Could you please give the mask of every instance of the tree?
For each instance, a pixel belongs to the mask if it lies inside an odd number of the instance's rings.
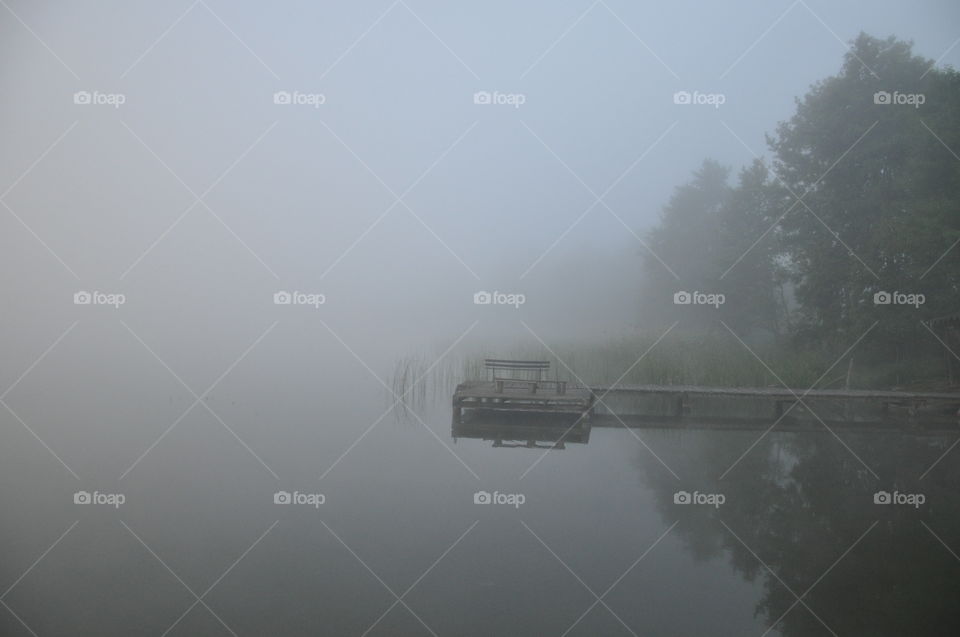
[[[880,321],[875,335],[902,345],[918,334],[920,318],[956,311],[956,295],[960,281],[960,252],[952,251],[934,269],[929,269],[960,236],[960,160],[947,147],[960,150],[960,82],[955,71],[934,69],[932,61],[911,54],[912,45],[892,38],[882,40],[861,34],[854,42],[839,75],[818,82],[798,104],[796,114],[778,128],[776,137],[767,139],[776,157],[774,167],[794,203],[780,224],[807,327],[817,334],[842,334],[848,339],[857,337],[875,321]],[[924,293],[927,303],[922,307],[877,307],[874,302],[876,292]]]

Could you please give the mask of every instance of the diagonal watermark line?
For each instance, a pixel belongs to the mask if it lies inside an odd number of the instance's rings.
[[[230,26],[226,24],[218,14],[203,0],[198,0],[201,5],[206,9],[208,13],[218,21],[244,48],[278,81],[281,79],[273,70]]]
[[[4,593],[0,594],[0,601],[4,598],[42,561],[76,526],[80,520],[76,520],[41,554],[5,591]]]
[[[358,444],[362,441],[371,430],[380,422],[396,407],[401,404],[401,400],[408,394],[428,375],[474,328],[480,321],[475,321],[471,326],[456,339],[424,372],[410,384],[407,388],[393,403],[390,407],[386,410],[338,457],[331,466],[326,469],[320,477],[321,480]]]
[[[522,520],[520,522],[529,533],[560,563],[595,599],[594,605],[599,604],[603,606],[626,630],[636,637],[635,631],[621,618],[613,610],[602,598],[603,596],[598,596],[590,586],[537,534]]]
[[[404,199],[456,146],[473,130],[479,122],[475,121],[450,145],[399,195],[331,128],[321,119],[321,123],[342,146],[394,197],[394,201],[320,274],[318,280],[322,280],[398,205],[403,205],[473,276],[479,280],[479,276],[454,252],[441,240],[439,236],[416,215]]]
[[[0,598],[0,605],[3,605],[7,610],[28,632],[35,637],[39,637],[35,631],[16,613],[13,610],[7,603]]]
[[[920,122],[941,145],[956,159],[960,162],[960,156],[951,148],[945,143],[943,139],[932,130],[921,117]],[[956,239],[919,278],[921,280],[949,254],[960,242],[960,238]],[[957,43],[956,41],[950,48],[952,49]]]
[[[196,397],[194,401],[121,475],[119,479],[124,479],[140,462],[157,445],[199,404],[203,403],[203,399],[271,332],[279,322],[275,321],[198,397],[182,380],[180,382]],[[212,415],[238,439],[241,443],[275,478],[279,479],[277,475],[240,438],[204,403],[204,405]],[[164,362],[157,357],[163,366],[168,368]],[[148,351],[156,357],[155,353],[147,347]]]
[[[30,426],[4,401],[0,399],[0,406],[2,406],[29,432],[48,452],[52,454],[69,473],[79,480],[79,477],[66,463]]]
[[[397,604],[401,604],[412,613],[413,612],[406,603],[404,599],[434,568],[441,561],[454,549],[479,522],[479,520],[477,520],[464,531],[453,544],[449,547],[398,597],[393,603],[362,635],[362,637],[370,633]],[[416,618],[432,633],[434,632],[418,617]]]
[[[921,117],[920,119],[921,123],[942,146],[956,159],[960,162],[960,156],[949,146],[945,143],[943,139],[932,130],[925,122]]]
[[[790,4],[784,12],[772,23],[761,34],[718,78],[722,80],[761,42],[769,33],[801,0],[796,0]]]
[[[80,120],[76,120],[28,166],[20,175],[20,176],[9,185],[0,196],[0,202],[15,219],[75,278],[80,280],[80,278],[76,273],[11,207],[6,203],[5,199],[21,181],[33,171],[35,167],[41,163],[52,150],[61,143],[64,138],[77,126]]]
[[[154,552],[152,548],[148,545],[124,522],[120,520],[122,526],[164,567],[197,601],[201,604],[235,637],[237,637],[236,632],[216,613],[194,591],[177,573],[173,571],[171,567]]]
[[[625,422],[602,399],[638,364],[674,329],[678,322],[676,321],[629,367],[621,375],[601,396],[595,398],[595,402],[605,407],[623,427],[663,465],[678,481],[679,477]],[[579,384],[585,387],[590,386],[582,380],[562,358],[553,351],[524,321],[520,322],[534,337],[574,378]],[[522,473],[519,479],[523,479],[526,475],[546,457],[551,449],[547,449],[537,458],[535,462]],[[564,436],[572,430],[574,426],[578,424],[579,418],[564,432]]]
[[[348,552],[396,599],[392,606],[364,632],[361,637],[365,637],[397,603],[402,604],[418,622],[425,627],[428,632],[435,637],[438,636],[413,609],[399,596],[395,592],[350,546],[324,522],[319,520],[327,529]]]
[[[8,211],[55,259],[76,279],[80,280],[79,275],[52,249],[26,222],[4,201],[0,198],[0,202]]]
[[[522,80],[572,31],[600,2],[600,0],[595,0],[584,12],[580,14],[572,24],[568,26],[540,56],[520,75],[520,79]]]
[[[75,321],[37,358],[27,368],[0,396],[0,404],[49,452],[78,480],[81,479],[50,446],[5,402],[5,398],[75,327],[79,321]]]
[[[121,323],[147,350],[193,397],[211,415],[264,467],[275,479],[279,480],[279,477],[262,459],[210,406],[187,385],[180,376],[176,374],[162,358],[137,334],[121,319]]]
[[[162,40],[166,38],[169,33],[199,4],[200,0],[194,0],[186,10],[170,25],[160,35],[120,76],[121,80],[125,78]]]
[[[322,81],[374,28],[389,14],[401,0],[394,0],[386,10],[381,13],[377,19],[354,40],[326,69],[318,78],[318,81]]]
[[[847,49],[848,53],[852,56],[877,79],[880,80],[880,76],[858,56],[853,48],[831,29],[829,25],[825,21],[821,19],[819,15],[813,11],[813,9],[802,0],[797,0],[828,32]]]
[[[940,344],[955,358],[960,362],[960,356],[950,348],[948,344],[940,338],[932,328],[925,322],[921,321],[921,325],[929,331]]]
[[[879,476],[839,437],[837,433],[824,422],[819,416],[803,399],[813,388],[808,389],[801,397],[792,389],[725,323],[721,319],[721,323],[748,352],[795,398],[797,404],[802,404],[817,420],[825,428],[879,481]],[[877,325],[876,320],[861,337],[828,369],[821,379],[858,343]],[[813,386],[820,382],[819,378]]]
[[[603,0],[599,0],[599,2],[625,29],[652,55],[675,79],[680,80],[680,78],[661,58],[624,20]]]
[[[276,279],[281,279],[232,229],[220,216],[216,214],[205,200],[206,196],[278,125],[279,121],[275,121],[255,140],[199,195],[162,160],[153,149],[124,122],[124,126],[136,140],[140,142],[149,153],[194,197],[194,201],[170,224],[158,238],[152,242],[142,254],[118,277],[122,280],[176,227],[198,204],[203,205],[212,216],[223,225],[232,236]]]
[[[802,600],[784,580],[754,552],[752,548],[748,546],[721,518],[720,522],[735,539],[769,572],[784,588],[814,616],[834,637],[838,637],[836,632],[818,615],[809,606],[806,602]]]
[[[50,353],[77,325],[80,321],[74,321],[65,331],[61,333],[59,337],[40,354],[26,369],[0,396],[0,401],[4,400],[9,393]]]
[[[259,536],[255,542],[249,547],[206,589],[202,593],[174,622],[160,637],[164,637],[173,630],[192,609],[198,604],[202,604],[232,633],[234,632],[214,613],[209,608],[203,600],[210,592],[213,588],[219,584],[240,562],[279,524],[279,520],[277,520]]]
[[[771,172],[775,179],[796,199],[778,219],[742,254],[733,263],[720,277],[721,280],[753,250],[760,241],[780,223],[783,218],[799,204],[803,205],[828,231],[835,238],[876,278],[879,278],[847,244],[840,239],[838,234],[832,231],[806,204],[802,199],[808,194],[867,136],[880,121],[876,119],[858,138],[854,143],[850,146],[809,186],[798,196],[775,172]],[[740,138],[734,131],[721,120],[726,129],[756,158],[760,158]]]
[[[679,122],[675,121],[624,171],[599,195],[524,121],[520,120],[525,128],[594,198],[593,202],[524,272],[519,278],[524,279],[534,267],[555,248],[564,237],[590,212],[599,204],[601,205],[624,226],[653,257],[672,275],[679,280],[679,276],[666,264],[638,234],[632,230],[618,214],[606,203],[605,198],[640,161],[644,159]]]
[[[919,480],[923,479],[939,464],[941,460],[949,454],[960,442],[960,438],[958,438],[930,465],[930,467],[920,475]]]
[[[938,540],[939,543],[944,546],[949,553],[960,562],[960,557],[941,538],[938,534],[933,531],[922,519],[920,522],[933,537]]]
[[[811,590],[828,574],[832,571],[834,567],[850,553],[861,541],[880,521],[874,521],[857,539],[847,550],[843,552],[819,578],[776,620],[770,626],[760,637],[764,637],[779,624],[782,620],[797,604],[801,603],[801,600],[808,595]]]
[[[17,179],[8,186],[0,196],[0,200],[5,199],[16,186],[27,176],[31,173],[36,166],[44,160],[47,155],[67,137],[78,124],[80,120],[76,120],[62,133],[25,169]]]
[[[403,6],[444,48],[477,80],[480,81],[480,77],[475,73],[471,67],[467,65],[461,57],[446,44],[432,28],[423,21],[421,17],[408,6],[403,0],[399,0],[399,4]]]
[[[441,244],[446,250],[450,254],[478,281],[482,279],[459,255],[404,201],[400,202],[414,218]]]
[[[401,404],[406,408],[407,412],[413,416],[466,470],[478,480],[480,479],[473,469],[430,427],[423,420],[386,382],[382,380],[378,374],[334,331],[323,320],[317,319],[352,356],[397,400],[395,404]],[[480,321],[475,321],[467,331],[468,332]],[[466,334],[461,335],[461,340]],[[373,428],[372,425],[367,431]],[[393,409],[393,405],[388,411]],[[377,421],[382,420],[383,416]],[[367,434],[366,430],[363,435]]]
[[[453,550],[479,522],[478,519],[465,530],[451,546],[446,549],[406,590],[401,595],[397,595],[395,591],[324,521],[320,519],[321,523],[334,538],[395,598],[393,603],[363,634],[364,636],[374,629],[385,616],[398,604],[403,605],[430,633],[436,637],[436,634],[403,599],[433,568]]]
[[[120,121],[124,127],[149,153],[172,176],[197,200],[201,199],[203,195],[198,195],[153,149],[150,145],[148,145],[122,118]],[[211,190],[213,188],[208,188],[205,194]]]
[[[790,411],[799,403],[795,402],[788,406],[788,407],[780,417],[776,419],[774,423],[757,438],[719,478],[721,480],[782,420],[787,417]],[[811,386],[801,397],[804,397],[826,377],[853,349],[878,323],[876,321],[857,339],[843,352]]]
[[[0,0],[0,4],[57,60],[78,82],[81,78],[77,74],[40,36],[16,13],[9,6],[4,0]]]
[[[937,259],[919,278],[918,280],[921,280],[941,262],[960,242],[960,236],[959,238],[951,244]]]
[[[227,223],[203,200],[202,204],[207,210],[228,232],[231,235],[267,270],[273,277],[279,281],[280,277]]]
[[[865,263],[847,243],[843,241],[838,232],[834,231],[824,222],[822,218],[818,215],[802,200],[798,200],[805,209],[813,215],[816,219],[848,252],[852,256],[875,278],[879,280],[880,277]]]
[[[947,48],[941,56],[937,58],[934,62],[919,78],[921,80],[937,66],[953,49],[958,44],[960,44],[960,37]]]
[[[925,478],[940,462],[943,458],[947,456],[960,441],[960,438],[959,438],[945,450],[921,475],[919,479]],[[955,358],[960,362],[960,356],[950,348],[948,344],[940,338],[933,329],[932,330],[926,322],[921,321],[921,325],[930,332],[939,343]]]
[[[604,597],[608,594],[644,559],[672,530],[680,522],[677,520],[661,534],[653,544],[649,547],[601,594],[561,636],[564,637],[579,624],[582,619],[588,615]]]

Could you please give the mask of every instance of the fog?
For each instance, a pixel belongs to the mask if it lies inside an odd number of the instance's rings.
[[[5,502],[13,513],[1,531],[8,542],[0,590],[10,634],[68,634],[73,620],[87,634],[162,632],[277,516],[261,501],[278,488],[321,483],[331,503],[322,516],[346,541],[382,558],[372,566],[400,594],[474,519],[462,493],[491,485],[509,490],[540,460],[450,441],[448,393],[467,359],[535,352],[554,361],[549,377],[595,383],[628,380],[708,384],[717,368],[743,374],[722,385],[808,384],[825,370],[870,388],[941,379],[944,372],[885,367],[880,353],[854,368],[832,358],[862,338],[869,319],[811,320],[822,331],[806,342],[800,320],[829,306],[808,272],[776,278],[777,305],[768,324],[725,314],[723,324],[673,315],[676,291],[711,290],[691,262],[711,251],[712,226],[680,222],[687,244],[656,247],[671,202],[709,158],[729,170],[728,185],[757,158],[777,169],[771,141],[815,84],[838,73],[859,34],[913,42],[912,52],[942,70],[960,65],[960,6],[953,2],[625,2],[614,0],[455,3],[424,0],[318,3],[1,0],[0,5],[0,263],[4,269],[0,341]],[[751,438],[676,440],[666,434],[653,449],[625,427],[543,463],[543,479],[528,487],[530,533],[572,524],[570,553],[593,541],[592,521],[611,515],[624,527],[607,531],[608,551],[577,563],[599,595],[666,528],[672,458],[723,447],[719,470],[750,446]],[[88,547],[135,542],[113,518],[126,519],[197,593],[177,602],[156,591],[178,583],[163,572],[140,583],[163,602],[119,601],[120,615],[46,606],[43,599],[63,600],[87,575],[100,591],[88,608],[102,608],[123,570],[146,574],[147,551],[92,568],[81,561],[23,579],[32,592],[12,593],[20,575],[77,516],[66,502],[76,489],[123,490],[132,502],[120,516],[80,516]],[[729,634],[770,627],[785,634],[809,634],[810,625],[784,627],[775,616],[752,613],[762,587],[738,545],[731,566],[686,536],[670,545],[663,567],[679,591],[685,578],[702,578],[726,600],[684,623],[661,618],[648,628],[658,634],[712,630],[711,612],[727,614]],[[360,633],[390,604],[336,577],[295,572],[298,590],[339,600],[329,625],[310,618],[310,599],[290,598],[277,623],[256,623],[259,634]],[[878,281],[858,287],[865,298],[881,289],[927,292],[924,320],[956,311],[957,252],[930,243],[912,276],[937,267],[949,281],[911,289],[858,241],[869,231],[823,223],[843,244],[836,270],[860,261]],[[678,334],[722,334],[752,366],[744,372],[708,342],[706,356],[666,370],[633,367],[676,324]],[[445,609],[406,624],[381,624],[383,633],[467,634],[451,609],[462,607],[441,591],[417,608]],[[403,396],[391,395],[398,360],[423,360],[411,374],[438,394],[400,418],[377,419]],[[234,590],[219,601],[234,612],[216,620],[198,605],[176,629],[186,634],[242,633],[245,594]],[[738,343],[813,348],[825,332],[840,336],[809,371],[784,352],[768,375]],[[279,525],[291,529],[275,563],[286,564],[284,551],[324,536],[324,551],[343,548],[306,516]],[[488,626],[472,618],[473,634],[542,634],[545,625],[513,610]],[[520,526],[497,519],[478,556],[534,539]],[[550,566],[504,564],[510,582],[570,576],[553,560]],[[749,249],[716,258],[734,269],[781,209],[740,234]],[[769,262],[790,267],[827,260],[786,244]],[[954,139],[928,117],[939,164],[952,166]],[[576,629],[609,635],[635,622],[590,616]],[[543,502],[562,502],[546,478],[579,481],[565,513]],[[504,599],[486,596],[489,573],[471,578],[471,593],[499,608]],[[941,366],[945,350],[928,337],[923,354]],[[502,557],[521,561],[563,534]],[[248,591],[285,586],[276,569]],[[561,595],[552,601],[577,608],[558,634],[589,604]],[[784,187],[815,186],[786,167]],[[554,590],[528,603],[548,616]],[[397,537],[372,537],[368,528],[395,525]],[[913,450],[920,471],[940,454]],[[576,347],[607,347],[596,363]],[[363,574],[347,551],[339,568]],[[479,557],[455,573],[483,572]],[[896,341],[898,364],[912,341]],[[917,219],[936,216],[917,202]],[[682,617],[682,601],[662,603]],[[399,511],[392,488],[410,503]],[[876,351],[894,343],[885,331]],[[633,545],[630,523],[645,540]]]

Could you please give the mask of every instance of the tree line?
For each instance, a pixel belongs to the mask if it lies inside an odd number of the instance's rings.
[[[646,240],[644,298],[665,301],[650,304],[650,319],[665,324],[678,320],[690,327],[710,330],[727,328],[748,338],[845,348],[869,331],[866,348],[900,360],[910,358],[921,344],[937,343],[921,321],[960,311],[960,85],[960,74],[951,68],[938,68],[933,61],[913,54],[911,42],[860,34],[853,42],[838,74],[817,82],[796,103],[795,113],[766,136],[770,156],[743,167],[731,184],[731,169],[709,159],[673,194]],[[723,302],[689,308],[672,296],[680,291],[722,294]]]

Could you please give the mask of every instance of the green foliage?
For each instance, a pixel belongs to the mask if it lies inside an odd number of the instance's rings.
[[[797,104],[795,114],[767,138],[773,157],[770,168],[759,160],[742,170],[735,186],[727,184],[727,169],[708,159],[687,184],[678,187],[648,239],[654,255],[645,257],[645,296],[655,308],[649,318],[664,325],[678,319],[684,329],[713,330],[725,324],[746,338],[767,342],[769,337],[845,348],[874,326],[860,349],[883,351],[887,360],[906,361],[916,353],[928,357],[925,345],[933,339],[921,321],[960,311],[960,247],[952,249],[960,237],[960,73],[935,67],[933,61],[913,55],[911,43],[861,34],[852,44],[839,73],[815,84]],[[725,293],[727,302],[720,308],[673,306],[669,295],[677,289]],[[924,305],[876,305],[874,295],[879,291],[924,295]],[[675,271],[674,277],[656,256]]]

